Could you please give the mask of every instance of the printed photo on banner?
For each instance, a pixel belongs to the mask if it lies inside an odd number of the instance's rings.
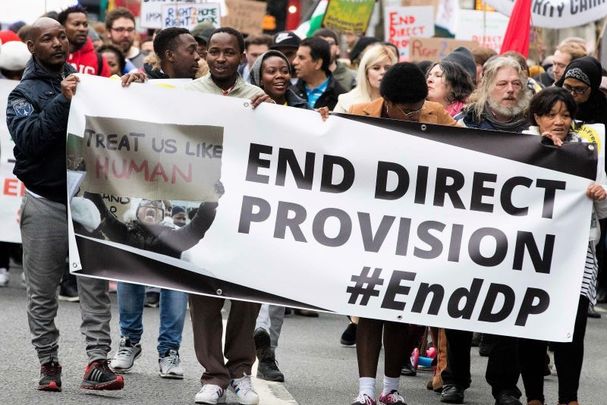
[[[72,218],[75,231],[80,234],[174,257],[179,259],[182,252],[197,244],[212,224],[218,203],[224,191],[220,180],[223,136],[223,128],[215,126],[195,125],[163,125],[126,119],[87,116],[83,137],[69,133],[67,144],[67,160],[69,187],[72,197],[71,204]]]

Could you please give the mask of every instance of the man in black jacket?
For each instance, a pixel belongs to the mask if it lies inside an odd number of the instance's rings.
[[[23,263],[28,295],[27,312],[32,341],[42,365],[38,390],[61,391],[61,368],[58,358],[58,343],[59,333],[54,322],[58,306],[56,291],[64,269],[68,248],[66,165],[66,131],[71,97],[75,94],[78,81],[73,69],[66,61],[70,49],[64,26],[49,18],[40,18],[33,25],[27,45],[32,57],[27,65],[21,83],[9,94],[7,110],[7,124],[15,144],[14,153],[16,160],[14,172],[27,188],[21,219],[21,229],[23,245]],[[110,350],[110,303],[106,280],[78,277],[78,287],[80,291],[82,320],[81,330],[86,339],[86,349],[89,362],[80,388],[98,390],[110,390],[123,389],[124,377],[115,375],[108,367],[107,355]]]
[[[310,108],[317,109],[321,107],[328,107],[331,111],[335,107],[339,95],[346,92],[334,78],[329,69],[331,61],[330,46],[326,41],[320,38],[307,38],[300,43],[293,65],[296,73],[299,79],[294,88],[297,95],[307,101]]]

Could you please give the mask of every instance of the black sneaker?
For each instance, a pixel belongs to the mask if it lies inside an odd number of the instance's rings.
[[[62,383],[61,382],[61,373],[62,367],[56,362],[51,360],[51,362],[41,365],[40,378],[38,388],[38,390],[47,391],[60,392]]]
[[[256,349],[256,354],[259,361],[257,372],[257,378],[269,381],[284,382],[284,374],[279,369],[276,361],[274,352],[271,348],[271,341],[270,336],[267,331],[262,328],[259,328],[255,330],[254,338]]]
[[[58,298],[62,301],[73,302],[79,302],[78,290],[77,288],[76,277],[70,274],[68,275],[64,275],[61,281],[59,290],[59,294]]]
[[[456,385],[452,384],[445,384],[443,387],[440,398],[440,402],[444,403],[459,404],[464,403],[464,389]]]
[[[146,293],[144,306],[150,308],[159,308],[160,293],[151,291]]]
[[[91,363],[86,367],[85,372],[81,386],[82,389],[97,390],[121,390],[124,386],[124,380],[123,376],[115,374],[108,366],[108,361],[104,359],[105,360],[98,360]]]
[[[355,346],[356,344],[356,338],[357,324],[353,323],[349,323],[349,324],[342,334],[340,339],[340,343],[345,346]]]

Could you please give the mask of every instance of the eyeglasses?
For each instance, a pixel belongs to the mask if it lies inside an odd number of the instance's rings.
[[[569,92],[578,95],[583,95],[589,88],[588,86],[584,87],[572,87],[568,85],[564,84],[562,87]]]
[[[110,29],[119,33],[123,33],[125,32],[129,33],[129,34],[134,32],[136,28],[132,27],[118,27],[116,28],[112,28]]]

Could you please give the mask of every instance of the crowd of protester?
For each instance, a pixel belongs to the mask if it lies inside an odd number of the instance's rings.
[[[284,382],[275,353],[287,308],[233,300],[226,323],[225,347],[222,343],[222,299],[162,289],[147,291],[143,286],[118,282],[119,342],[111,358],[110,301],[108,281],[71,276],[66,269],[67,243],[65,138],[70,101],[80,83],[76,73],[121,77],[123,86],[155,79],[192,79],[184,88],[204,93],[250,99],[253,109],[264,102],[321,112],[324,119],[331,119],[328,113],[355,114],[396,120],[539,135],[537,139],[561,147],[564,143],[589,141],[581,135],[590,125],[603,131],[607,121],[607,73],[578,38],[565,39],[541,65],[530,66],[523,56],[514,52],[498,55],[488,48],[458,48],[440,61],[400,62],[398,48],[371,37],[361,37],[346,50],[341,35],[324,28],[303,39],[292,32],[243,37],[236,29],[203,23],[192,30],[167,27],[141,39],[134,17],[128,9],[118,8],[107,13],[104,23],[92,23],[85,9],[78,5],[40,18],[32,24],[17,23],[0,33],[0,80],[21,80],[8,99],[7,124],[15,145],[15,175],[28,187],[20,212],[23,270],[27,296],[27,314],[33,344],[40,362],[39,391],[62,391],[61,367],[58,351],[59,332],[55,324],[59,297],[80,301],[88,361],[81,388],[96,390],[119,390],[142,351],[143,305],[159,306],[160,327],[157,346],[160,378],[183,379],[179,350],[189,301],[196,357],[204,370],[195,403],[207,404],[225,403],[226,390],[232,389],[241,404],[256,404],[260,401],[250,378],[254,361],[259,360],[257,378]],[[470,350],[476,340],[473,332],[433,328],[350,316],[345,332],[335,340],[356,348],[360,383],[352,405],[406,404],[405,393],[400,391],[400,376],[416,374],[409,355],[429,335],[436,352],[434,374],[426,387],[439,393],[442,403],[464,403],[466,390],[471,385]],[[607,213],[605,167],[598,167],[596,181],[588,187],[587,196],[594,201],[590,235],[572,342],[550,344],[558,375],[558,404],[578,405],[578,389],[584,354],[584,338],[587,317],[600,317],[593,305],[606,301],[605,228]],[[481,342],[488,360],[485,376],[497,405],[521,405],[520,375],[528,405],[544,405],[543,379],[546,373],[548,342],[504,336],[482,335]],[[195,241],[188,241],[178,249],[166,243],[170,235],[188,232],[190,223],[200,223],[203,235],[215,214],[216,204],[201,204],[196,210],[159,201],[139,200],[133,207],[132,227],[118,223],[98,196],[87,196],[101,209],[102,232],[114,232],[136,247],[149,242],[162,253],[177,257]],[[3,242],[0,246],[0,287],[8,283],[9,257],[16,248]],[[381,393],[376,395],[376,378],[382,343],[385,357]],[[147,233],[150,226],[167,230],[154,233],[152,243]],[[318,316],[314,311],[296,310],[299,315]]]

